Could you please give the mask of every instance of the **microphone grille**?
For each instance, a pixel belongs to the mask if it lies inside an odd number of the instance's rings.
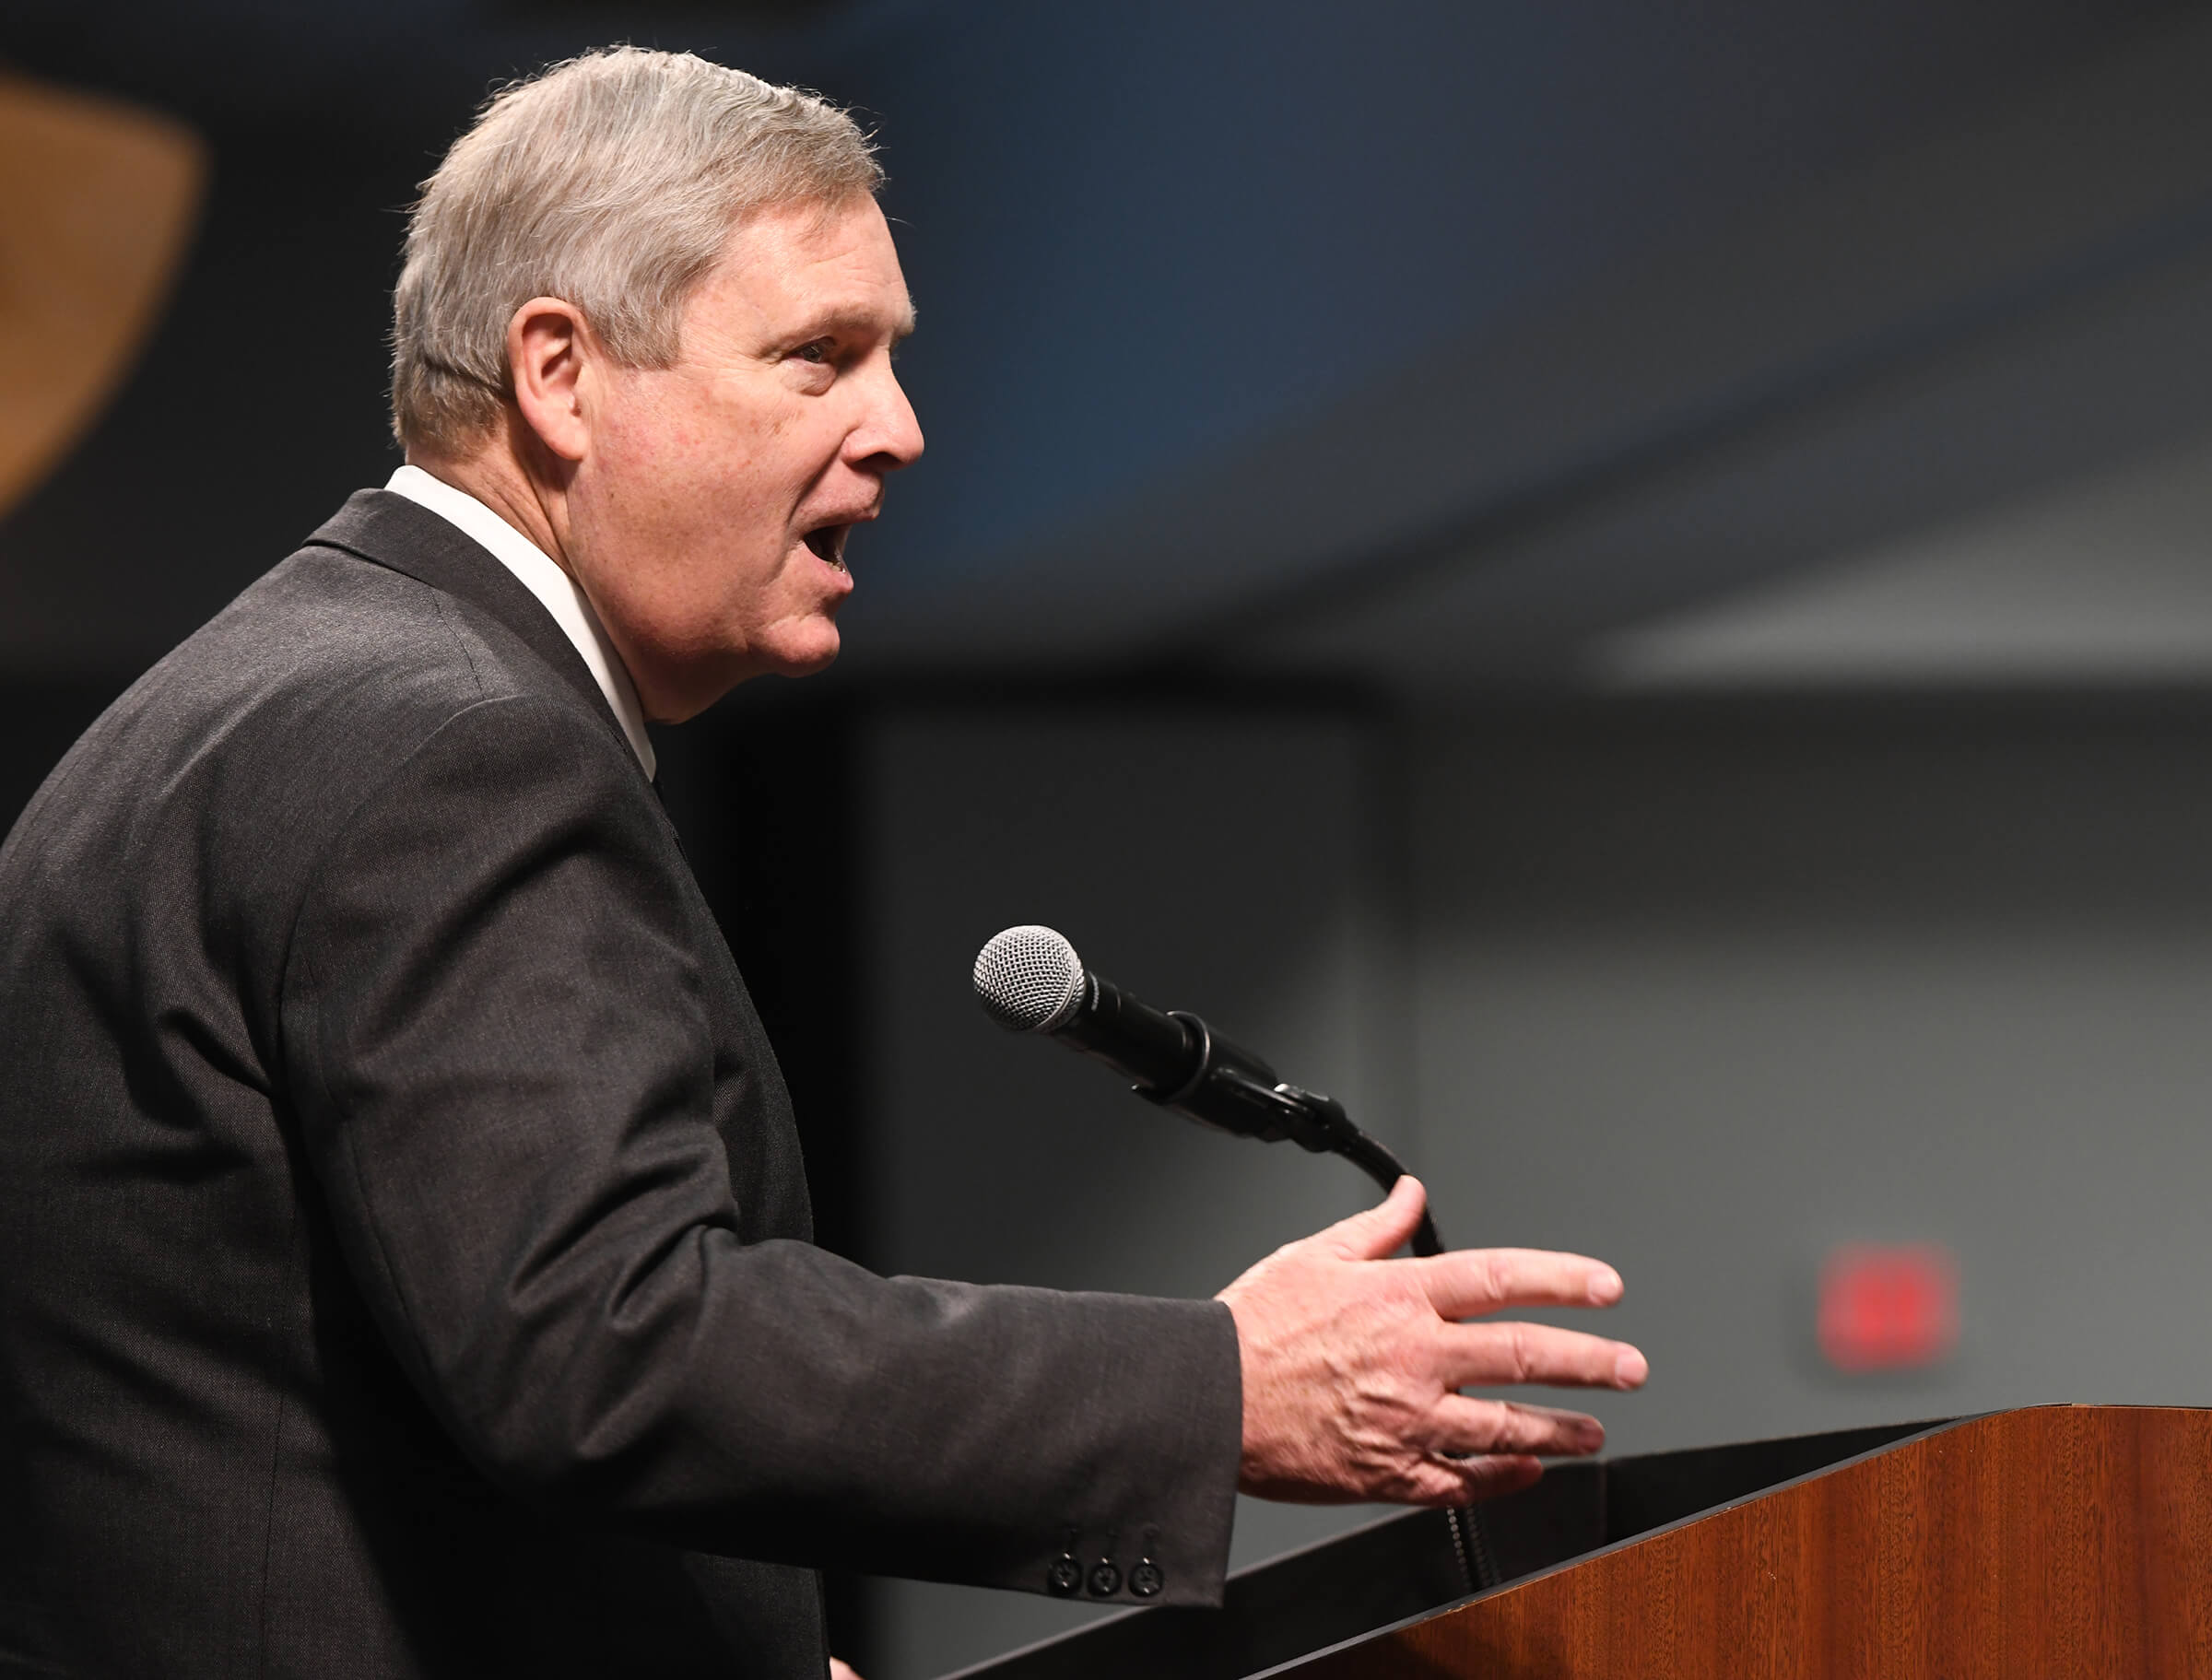
[[[982,946],[971,973],[975,993],[988,1014],[1003,1027],[1018,1031],[1051,1031],[1065,1022],[1081,1004],[1086,989],[1086,971],[1071,943],[1055,930],[1039,925],[1021,925],[1005,929]]]

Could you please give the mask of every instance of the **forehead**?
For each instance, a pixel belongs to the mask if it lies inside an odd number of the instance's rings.
[[[778,336],[800,330],[854,332],[901,338],[913,328],[913,312],[887,221],[873,198],[858,198],[836,205],[802,204],[773,206],[752,214],[739,227],[692,302],[735,331],[756,330]]]

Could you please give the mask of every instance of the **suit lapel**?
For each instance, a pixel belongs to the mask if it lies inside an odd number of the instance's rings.
[[[335,515],[309,537],[303,546],[329,546],[396,571],[477,606],[509,629],[592,705],[629,749],[628,738],[600,687],[568,636],[535,595],[497,558],[441,516],[400,495],[379,488],[356,491]]]

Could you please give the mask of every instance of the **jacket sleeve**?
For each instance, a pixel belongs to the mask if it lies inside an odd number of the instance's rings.
[[[1128,1588],[1158,1581],[1157,1603],[1218,1603],[1225,1569],[1241,1423],[1235,1328],[1219,1304],[879,1277],[799,1240],[747,1241],[712,1103],[719,1064],[753,1050],[715,1044],[705,1004],[708,955],[689,948],[669,836],[619,744],[543,699],[487,699],[447,721],[362,802],[319,864],[296,920],[283,980],[284,1078],[303,1145],[353,1275],[396,1356],[447,1430],[487,1475],[513,1494],[671,1544],[735,1556],[1037,1591],[1066,1591],[1062,1555],[1112,1559]]]

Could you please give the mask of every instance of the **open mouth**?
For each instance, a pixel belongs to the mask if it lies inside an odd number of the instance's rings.
[[[848,524],[838,524],[819,528],[806,535],[803,541],[818,558],[841,570],[844,570],[843,550],[848,535],[852,527]]]

